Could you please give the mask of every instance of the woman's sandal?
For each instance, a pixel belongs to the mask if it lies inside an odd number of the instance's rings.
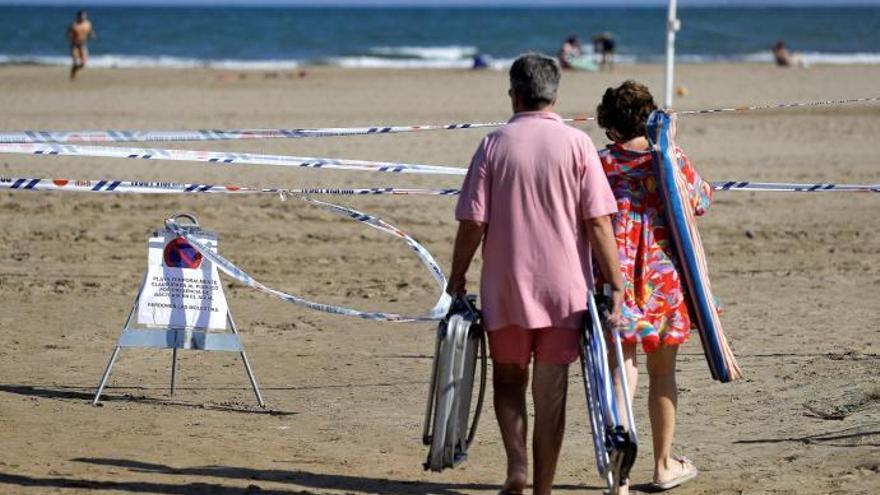
[[[687,457],[681,456],[677,456],[673,458],[682,464],[683,470],[681,474],[676,477],[661,483],[653,482],[650,485],[652,491],[665,491],[676,487],[694,478],[700,473],[696,467]]]

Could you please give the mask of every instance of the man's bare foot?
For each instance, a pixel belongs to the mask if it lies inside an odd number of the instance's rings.
[[[512,475],[508,477],[498,495],[523,495],[526,485],[526,477],[523,475]]]
[[[629,486],[628,481],[627,479],[627,483],[623,485],[619,485],[614,488],[616,488],[612,493],[612,495],[629,495]]]

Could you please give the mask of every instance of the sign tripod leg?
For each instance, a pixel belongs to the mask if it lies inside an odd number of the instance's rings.
[[[98,387],[94,398],[92,402],[92,406],[97,406],[101,395],[111,372],[114,363],[118,355],[120,350],[120,346],[116,345]]]
[[[97,406],[101,395],[108,380],[114,364],[118,356],[121,347],[118,342],[113,352],[102,377],[91,405]],[[136,303],[134,303],[129,313],[123,328],[125,329],[129,328],[135,313]],[[140,290],[135,299],[136,302],[140,296]]]
[[[259,405],[262,409],[266,407],[251,367],[243,346],[241,346],[240,356],[241,356],[245,369]],[[234,321],[231,316],[231,312],[227,312],[227,321],[233,333],[239,335],[237,328]]]
[[[172,367],[171,371],[170,392],[170,396],[174,397],[177,366],[177,356],[178,350],[176,347],[172,349]]]

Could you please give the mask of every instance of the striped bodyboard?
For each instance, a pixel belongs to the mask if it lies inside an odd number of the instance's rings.
[[[649,117],[647,129],[653,160],[653,168],[661,194],[673,247],[677,256],[687,290],[689,308],[700,334],[703,350],[713,378],[721,382],[728,382],[742,378],[742,372],[724,334],[711,289],[706,259],[694,212],[690,202],[685,179],[681,171],[678,161],[673,155],[673,148],[670,133],[672,123],[670,115],[662,111],[655,111]]]

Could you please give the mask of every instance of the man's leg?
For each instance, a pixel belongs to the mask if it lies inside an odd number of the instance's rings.
[[[76,46],[76,45],[71,48],[72,64],[70,75],[71,80],[75,79],[77,72],[84,67],[87,55],[84,46]]]
[[[560,364],[535,362],[532,389],[535,411],[535,422],[533,440],[534,474],[534,495],[547,495],[551,493],[558,459],[564,437],[565,419],[565,411],[568,377],[568,364]]]
[[[507,364],[493,362],[494,409],[499,426],[507,457],[507,477],[502,490],[520,494],[524,489],[526,484],[528,471],[528,458],[526,448],[527,427],[526,392],[529,376],[528,364],[525,368],[518,364]]]
[[[579,328],[545,328],[535,330],[535,361],[532,391],[535,409],[535,425],[533,439],[534,473],[534,495],[547,495],[551,493],[557,463],[564,436],[568,373],[568,366],[577,359],[579,352]]]
[[[70,79],[72,80],[75,78],[78,67],[79,62],[78,57],[78,50],[75,45],[71,45],[70,53],[71,57],[71,62]]]
[[[80,53],[80,58],[79,56],[80,64],[79,63],[80,69],[85,67],[88,61],[89,54],[88,49],[86,44],[84,44],[79,47]]]

